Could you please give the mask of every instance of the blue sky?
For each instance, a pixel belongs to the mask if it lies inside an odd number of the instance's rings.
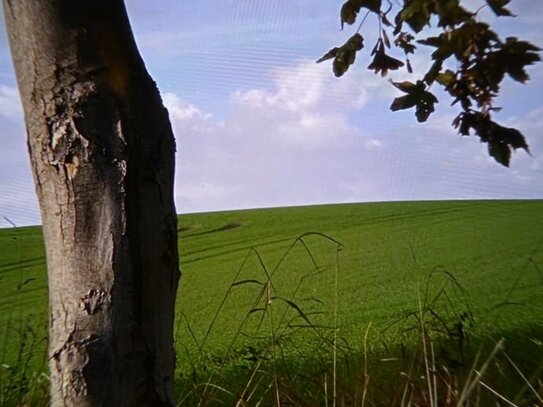
[[[139,48],[169,110],[177,141],[176,205],[179,212],[187,212],[342,202],[435,199],[516,198],[543,198],[543,63],[528,69],[532,79],[525,87],[507,79],[497,103],[505,109],[495,117],[501,123],[519,128],[529,140],[532,157],[521,151],[514,154],[510,169],[503,168],[487,156],[486,147],[474,137],[459,137],[449,124],[457,112],[443,96],[436,112],[426,124],[417,124],[412,111],[391,113],[388,106],[398,94],[387,81],[366,70],[376,27],[369,18],[362,31],[367,43],[366,53],[343,78],[333,77],[330,64],[315,64],[315,60],[331,47],[341,44],[355,31],[351,26],[340,32],[338,15],[342,1],[317,2],[306,0],[156,0],[127,0],[127,6]],[[18,225],[36,224],[40,222],[26,150],[23,119],[3,26],[0,32],[0,203],[0,227],[11,226],[7,219]],[[481,15],[497,25],[500,34],[517,36],[543,47],[543,1],[513,0],[510,7],[519,17],[512,19],[496,19],[483,9]],[[416,74],[426,72],[428,49],[412,60]],[[467,0],[466,5],[475,9],[483,0]],[[394,80],[409,79],[410,75],[404,72],[392,76]]]

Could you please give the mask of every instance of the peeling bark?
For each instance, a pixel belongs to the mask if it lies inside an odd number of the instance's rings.
[[[41,211],[46,248],[50,299],[50,344],[51,400],[53,406],[173,406],[174,355],[173,340],[174,305],[179,275],[175,208],[173,202],[173,185],[175,146],[167,112],[136,48],[122,0],[44,0],[38,1],[4,0],[5,19],[27,126],[29,152]]]

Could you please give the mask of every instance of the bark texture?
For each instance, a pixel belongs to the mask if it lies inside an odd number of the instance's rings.
[[[167,112],[137,50],[122,0],[3,0],[10,44],[25,114],[30,156],[41,210],[47,257],[50,305],[50,344],[51,400],[53,406],[173,406],[174,357],[173,336],[174,306],[179,276],[176,223],[173,193],[175,145]]]

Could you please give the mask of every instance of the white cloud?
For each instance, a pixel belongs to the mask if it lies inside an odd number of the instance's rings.
[[[318,65],[311,61],[273,70],[271,85],[268,89],[238,90],[231,95],[225,117],[219,121],[199,107],[186,101],[172,93],[166,93],[163,98],[170,112],[179,150],[176,189],[178,208],[187,211],[309,203],[330,198],[328,187],[320,188],[313,185],[316,179],[325,177],[330,178],[328,182],[337,190],[337,186],[330,174],[336,172],[333,151],[345,151],[358,140],[365,140],[360,129],[353,126],[349,119],[349,113],[360,109],[366,102],[367,91],[358,83],[356,74],[339,80],[333,77],[329,66]],[[382,144],[377,140],[368,138],[364,150],[381,148]]]
[[[353,71],[341,78],[335,78],[331,72],[330,64],[317,64],[313,61],[303,61],[295,65],[277,68],[271,72],[273,86],[273,90],[259,90],[239,91],[234,94],[234,100],[243,105],[250,108],[265,108],[274,107],[294,112],[315,111],[342,112],[346,109],[361,108],[368,100],[368,87],[376,87],[369,82],[365,84],[362,80],[362,72]]]
[[[202,112],[199,108],[192,104],[188,103],[173,93],[168,92],[163,95],[163,103],[168,110],[170,119],[173,125],[183,129],[191,129],[197,131],[203,131],[205,132],[210,131],[212,126],[211,122],[212,114]]]
[[[373,150],[375,150],[383,148],[384,145],[382,141],[377,139],[371,138],[370,138],[366,140],[364,144],[366,149],[370,151]]]
[[[293,66],[278,68],[271,72],[273,87],[269,89],[255,89],[234,92],[232,99],[237,123],[232,127],[240,132],[251,132],[290,147],[315,149],[316,148],[333,148],[350,143],[353,137],[360,137],[359,132],[349,121],[349,113],[362,108],[368,101],[368,87],[373,87],[369,81],[366,87],[361,79],[362,74],[355,72],[339,79],[333,76],[329,65],[317,64],[313,61],[304,61]]]

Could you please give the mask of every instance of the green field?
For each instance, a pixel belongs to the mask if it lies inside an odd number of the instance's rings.
[[[251,363],[280,349],[282,362],[307,366],[325,362],[327,345],[336,340],[339,357],[373,354],[378,360],[416,346],[423,332],[427,332],[437,345],[448,342],[448,357],[460,360],[465,349],[473,353],[504,336],[509,354],[524,371],[537,371],[543,358],[543,201],[445,201],[351,204],[253,210],[182,215],[179,224],[182,279],[179,292],[176,334],[181,397],[201,377],[218,385],[229,369],[251,372]],[[11,366],[29,358],[28,370],[43,369],[46,331],[47,299],[45,260],[41,232],[37,227],[0,230],[0,364]],[[216,366],[215,373],[209,374],[209,365]],[[363,347],[367,332],[367,347]]]

